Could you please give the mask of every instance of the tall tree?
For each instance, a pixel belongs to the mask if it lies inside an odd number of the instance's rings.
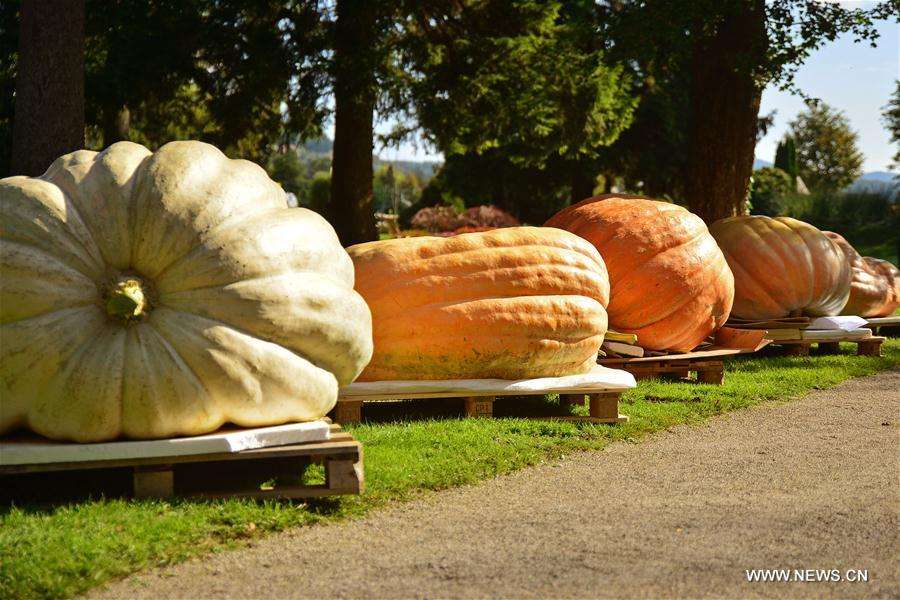
[[[892,143],[897,144],[898,148],[893,157],[894,165],[893,163],[892,168],[896,169],[900,168],[900,79],[895,82],[896,88],[889,102],[883,109],[883,121],[890,134]]]
[[[84,105],[84,0],[61,0],[54,2],[39,0],[23,0],[21,6],[21,25],[20,29],[11,169],[16,174],[39,175],[59,156],[84,147],[85,118]]]
[[[18,49],[18,36],[20,27],[19,16],[19,3],[15,1],[0,2],[0,178],[10,175],[10,164],[12,149],[12,135],[14,115],[15,89],[16,72]]]
[[[442,180],[466,190],[467,201],[474,201],[472,183],[456,180],[456,174],[485,174],[479,182],[495,203],[525,219],[539,218],[555,204],[557,191],[564,187],[570,200],[580,200],[592,194],[599,171],[599,158],[629,123],[635,102],[623,67],[607,61],[594,2],[484,1],[426,2],[415,9],[407,22],[396,69],[408,94],[402,99],[410,108],[410,121],[423,128],[426,140],[446,156],[448,167]],[[528,190],[523,183],[534,174],[545,179],[546,185]]]
[[[867,10],[834,3],[809,0],[610,0],[602,4],[607,8],[615,55],[632,58],[641,76],[647,79],[684,79],[688,97],[686,112],[681,118],[684,134],[684,168],[679,187],[688,206],[708,221],[744,212],[758,127],[759,100],[766,85],[774,84],[797,92],[792,76],[812,51],[848,31],[858,40],[873,42],[879,37],[873,21],[886,18],[897,19],[897,1],[889,0]]]
[[[691,210],[709,221],[745,212],[748,184],[752,170],[762,89],[751,67],[766,60],[767,44],[764,0],[751,0],[738,2],[724,2],[718,20],[711,24],[698,18],[691,28],[691,106],[688,129],[689,152],[685,175],[685,193]]]
[[[375,74],[379,56],[379,42],[377,4],[366,0],[337,0],[334,46],[333,84],[335,107],[335,126],[331,186],[331,199],[328,209],[329,218],[343,244],[348,245],[377,239],[373,202],[373,165],[374,115],[376,96],[376,81]]]
[[[863,156],[858,147],[858,135],[851,127],[845,115],[822,102],[810,102],[806,111],[800,113],[790,125],[792,137],[796,140],[797,161],[799,172],[805,183],[814,191],[837,191],[852,183],[861,175]]]
[[[777,144],[773,167],[780,169],[789,175],[795,181],[799,173],[798,170],[796,150],[796,143],[791,135],[787,135]]]

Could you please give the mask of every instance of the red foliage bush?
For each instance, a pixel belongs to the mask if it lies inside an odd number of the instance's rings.
[[[451,206],[439,206],[422,208],[413,216],[410,222],[413,228],[426,230],[431,232],[462,233],[487,230],[497,228],[519,226],[519,221],[510,214],[491,205],[481,205],[468,208],[461,214],[457,214]],[[459,229],[466,229],[466,231],[459,231]]]
[[[458,228],[451,233],[455,235],[467,233],[471,233],[487,231],[491,230],[496,229],[496,227],[474,226],[464,226]]]
[[[446,206],[435,206],[423,208],[416,212],[410,222],[412,227],[416,229],[423,229],[431,232],[435,232],[453,230],[463,225],[462,220],[452,207]]]
[[[464,211],[460,217],[463,222],[461,226],[477,228],[481,227],[486,228],[498,228],[519,226],[520,222],[512,215],[492,205],[481,205],[472,207]]]

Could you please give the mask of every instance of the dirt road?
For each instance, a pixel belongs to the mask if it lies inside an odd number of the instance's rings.
[[[801,400],[731,413],[699,427],[680,427],[636,444],[616,444],[602,452],[583,454],[473,486],[432,495],[426,499],[378,512],[356,522],[302,529],[266,538],[251,548],[228,552],[127,579],[95,593],[99,597],[135,598],[266,597],[598,597],[897,596],[900,585],[898,570],[900,484],[900,369],[814,393]],[[868,583],[747,583],[745,569],[786,569],[868,569]]]

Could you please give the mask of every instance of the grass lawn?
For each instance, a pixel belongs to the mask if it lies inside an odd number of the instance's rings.
[[[601,449],[614,440],[633,440],[680,423],[697,423],[706,417],[776,399],[790,399],[814,389],[832,386],[851,377],[864,376],[900,363],[900,340],[887,340],[881,358],[857,357],[850,353],[855,346],[844,345],[842,355],[804,358],[760,358],[736,359],[726,362],[726,384],[720,387],[681,383],[645,382],[627,394],[620,410],[632,419],[619,427],[513,418],[429,420],[364,424],[351,429],[365,445],[367,491],[364,496],[311,504],[240,501],[132,501],[99,499],[61,506],[0,508],[0,598],[67,597],[138,570],[245,543],[269,532],[302,525],[357,516],[373,508],[441,489],[475,482],[577,451]]]

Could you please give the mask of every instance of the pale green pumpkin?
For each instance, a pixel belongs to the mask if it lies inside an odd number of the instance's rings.
[[[40,178],[10,177],[0,183],[0,433],[23,427],[52,438],[85,441],[203,434],[230,422],[248,427],[320,418],[335,405],[338,387],[353,381],[372,356],[371,315],[363,299],[354,291],[354,268],[331,226],[315,212],[287,207],[284,192],[254,163],[226,158],[217,148],[200,142],[172,142],[154,153],[135,143],[119,142],[102,152],[80,151],[61,157]]]

